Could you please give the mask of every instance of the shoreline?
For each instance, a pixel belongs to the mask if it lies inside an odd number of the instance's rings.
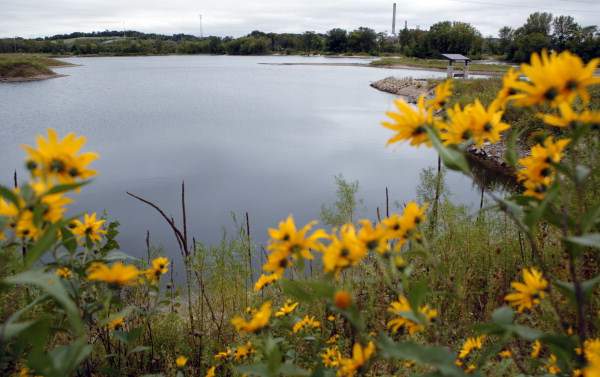
[[[28,77],[0,77],[0,83],[18,83],[29,82],[40,81],[58,78],[63,77],[69,76],[65,74],[59,74],[55,73],[53,74],[44,74],[36,75]]]

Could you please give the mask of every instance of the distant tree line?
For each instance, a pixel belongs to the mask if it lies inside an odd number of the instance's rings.
[[[570,16],[562,16],[554,17],[551,13],[537,12],[530,15],[524,25],[516,29],[506,26],[500,29],[498,42],[492,46],[496,53],[505,55],[507,60],[518,62],[527,61],[532,53],[544,49],[560,51],[569,50],[579,55],[586,60],[600,56],[600,33],[597,26],[581,26]]]
[[[499,32],[499,37],[483,37],[479,31],[468,23],[447,21],[436,23],[426,30],[404,28],[395,36],[377,32],[364,26],[351,31],[335,28],[325,33],[309,31],[302,33],[268,33],[256,31],[239,38],[213,36],[202,38],[185,34],[166,35],[131,31],[105,31],[89,33],[78,32],[34,39],[12,38],[0,39],[0,53],[18,52],[33,53],[46,53],[58,55],[139,55],[170,54],[225,54],[236,55],[287,54],[396,54],[424,58],[439,58],[442,52],[458,53],[476,58],[486,55],[504,55],[508,60],[518,62],[527,60],[531,53],[546,48],[560,51],[566,49],[572,50],[587,60],[600,55],[600,35],[596,26],[580,27],[571,16],[554,17],[548,13],[535,13],[530,15],[525,25],[516,29],[504,26]]]

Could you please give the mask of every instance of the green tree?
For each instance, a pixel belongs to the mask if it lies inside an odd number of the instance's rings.
[[[325,39],[326,43],[326,47],[327,51],[335,53],[342,53],[346,52],[348,45],[348,34],[346,30],[338,28],[334,28],[327,32]]]
[[[351,51],[356,52],[364,52],[369,53],[375,51],[377,47],[377,36],[376,32],[372,29],[364,27],[360,27],[350,33],[348,40],[348,46]]]

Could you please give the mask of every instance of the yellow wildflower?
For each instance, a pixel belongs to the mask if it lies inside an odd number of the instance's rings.
[[[340,334],[333,334],[326,342],[326,344],[333,345],[331,344],[336,344],[338,341],[340,336],[338,335]]]
[[[600,376],[600,339],[595,339],[589,339],[585,341],[584,346],[584,353],[585,359],[587,363],[583,371],[583,377],[595,377]]]
[[[531,358],[535,359],[539,358],[542,348],[542,345],[540,341],[539,340],[535,340],[532,345],[532,350],[530,354]]]
[[[37,196],[41,198],[41,204],[43,207],[43,219],[51,223],[56,223],[63,217],[66,211],[66,205],[70,204],[72,200],[60,194],[45,194],[52,188],[48,184],[39,181],[31,183],[31,187]]]
[[[225,360],[229,358],[232,354],[232,350],[228,347],[225,351],[218,352],[214,357],[215,360]]]
[[[512,357],[512,352],[509,350],[505,349],[500,352],[499,355],[502,358],[507,359]]]
[[[109,322],[108,324],[108,328],[111,330],[119,329],[123,327],[125,323],[123,317],[117,317]]]
[[[386,233],[384,227],[380,223],[375,226],[374,227],[371,221],[367,219],[362,219],[364,220],[360,220],[361,227],[357,235],[359,240],[367,250],[371,251],[372,250],[376,251],[381,254],[384,254],[388,252],[388,241],[386,237]]]
[[[553,354],[552,353],[547,361],[546,368],[549,374],[554,375],[558,375],[561,371],[562,370],[558,367],[556,355]]]
[[[188,358],[182,355],[180,356],[178,356],[176,360],[176,366],[179,368],[183,368],[187,364]]]
[[[453,84],[452,80],[447,80],[442,83],[436,86],[434,90],[434,97],[426,102],[426,106],[435,110],[443,108],[452,94],[452,90]]]
[[[255,284],[254,289],[257,292],[261,290],[265,287],[273,283],[281,278],[281,276],[277,274],[268,274],[270,275],[261,274],[261,275]]]
[[[593,59],[587,65],[577,56],[567,51],[558,54],[554,53],[549,54],[545,49],[541,54],[533,53],[529,64],[521,64],[521,70],[528,80],[513,83],[511,87],[517,90],[518,94],[514,95],[515,103],[519,106],[529,106],[541,104],[547,102],[556,107],[563,102],[571,102],[578,95],[586,104],[589,100],[588,86],[600,83],[600,79],[593,76],[594,72],[600,62],[600,59]]]
[[[126,265],[121,262],[117,262],[110,266],[99,262],[95,262],[87,269],[87,279],[93,281],[102,281],[111,284],[119,285],[123,286],[136,284],[140,271],[133,265]]]
[[[153,283],[157,283],[159,280],[161,275],[168,273],[169,259],[165,257],[159,257],[152,260],[150,268],[144,271],[147,280]]]
[[[328,237],[324,230],[318,229],[308,236],[308,233],[316,223],[315,221],[309,223],[299,230],[296,227],[293,217],[291,215],[284,221],[280,222],[277,229],[273,228],[268,229],[270,240],[268,247],[270,253],[267,259],[267,263],[262,267],[265,271],[282,275],[287,267],[292,264],[290,257],[296,258],[311,259],[314,258],[310,250],[319,250],[323,247],[319,240]]]
[[[243,318],[241,316],[237,316],[232,319],[231,322],[238,332],[243,332],[254,333],[268,325],[271,314],[271,302],[267,300],[261,307],[252,317],[248,322]]]
[[[213,366],[208,369],[205,377],[215,377],[215,372],[216,368],[217,367]]]
[[[102,235],[106,234],[106,230],[102,229],[102,225],[104,224],[105,220],[99,219],[96,218],[96,213],[91,214],[85,214],[84,217],[83,222],[77,219],[72,222],[71,226],[72,232],[79,238],[85,237],[90,239],[91,241],[96,242],[101,241]]]
[[[522,270],[524,282],[512,282],[511,286],[517,291],[506,295],[505,300],[516,307],[518,312],[522,312],[525,310],[530,309],[539,304],[541,300],[545,297],[545,291],[548,285],[548,283],[543,277],[541,273],[536,268],[531,268]]]
[[[478,349],[482,349],[485,338],[485,334],[477,337],[470,337],[466,339],[462,346],[458,356],[459,359],[466,359],[473,351]]]
[[[297,307],[299,305],[298,302],[292,302],[291,300],[287,300],[286,302],[275,314],[276,317],[282,317],[292,313]]]
[[[336,317],[333,315],[329,315],[327,318],[328,321],[332,322],[336,320]]]
[[[40,177],[45,180],[55,178],[61,183],[72,183],[77,179],[86,179],[97,174],[94,170],[88,169],[88,165],[99,157],[96,153],[88,152],[80,154],[79,152],[86,142],[86,138],[82,136],[78,137],[72,133],[67,134],[62,140],[59,139],[56,131],[52,129],[48,129],[48,139],[38,134],[37,141],[37,149],[25,144],[23,147],[29,156],[27,163],[28,168],[34,177]]]
[[[363,347],[360,343],[355,343],[353,347],[352,358],[341,358],[339,362],[340,366],[337,372],[337,377],[354,377],[358,371],[360,369],[364,367],[375,352],[375,346],[373,342],[369,342],[367,346]]]
[[[325,272],[332,272],[337,276],[341,270],[358,264],[367,254],[367,250],[358,240],[355,228],[352,224],[346,224],[341,227],[339,234],[332,234],[330,243],[324,251],[323,262]]]
[[[334,346],[335,347],[329,347],[324,350],[325,351],[321,353],[321,358],[324,366],[328,368],[334,368],[338,367],[340,363],[340,359],[342,358],[341,354],[338,348]]]
[[[521,72],[511,67],[504,76],[502,80],[503,84],[501,89],[498,93],[496,97],[489,107],[495,110],[501,110],[505,108],[506,104],[517,92],[514,88],[514,84],[520,80]]]
[[[405,296],[399,296],[398,300],[391,303],[388,311],[397,316],[389,321],[388,320],[387,326],[394,333],[403,328],[411,335],[424,330],[424,324],[417,323],[410,319],[404,317],[403,314],[413,312],[410,304]],[[433,309],[426,305],[424,305],[419,308],[419,313],[422,314],[427,321],[432,321],[438,316],[437,310]]]
[[[56,275],[60,277],[66,279],[70,279],[68,278],[72,277],[72,272],[69,268],[65,267],[59,267],[55,272]]]
[[[475,102],[468,105],[463,109],[457,104],[451,109],[447,109],[449,123],[438,122],[437,125],[441,132],[441,137],[445,144],[450,145],[456,145],[471,140],[478,146],[482,146],[485,142],[495,143],[500,141],[502,133],[511,127],[502,121],[503,111],[495,108],[495,106],[484,107],[479,100],[475,100]]]
[[[245,345],[239,346],[236,349],[234,359],[235,357],[235,361],[240,361],[245,359],[255,352],[253,346],[251,342],[247,342]]]
[[[424,144],[432,146],[426,131],[426,127],[433,125],[433,117],[431,108],[426,108],[424,96],[420,96],[417,104],[417,108],[415,109],[401,98],[393,101],[400,112],[386,112],[387,116],[391,118],[393,122],[382,121],[383,126],[391,130],[396,132],[396,135],[389,139],[387,145],[407,140],[410,140],[410,145],[414,145],[418,146]]]
[[[349,308],[352,304],[352,298],[351,294],[347,291],[343,290],[338,290],[334,295],[333,301],[335,306],[340,309],[344,310]]]
[[[320,322],[315,320],[315,317],[306,315],[304,318],[294,324],[293,329],[293,333],[296,333],[301,331],[307,328],[317,329],[320,328]]]

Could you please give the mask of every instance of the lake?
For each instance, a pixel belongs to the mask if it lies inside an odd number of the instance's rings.
[[[384,147],[392,132],[380,126],[386,111],[393,109],[394,96],[371,89],[369,83],[391,75],[420,78],[445,77],[445,73],[345,66],[267,65],[261,63],[306,62],[353,63],[365,60],[310,57],[161,56],[157,57],[70,58],[65,60],[80,65],[56,70],[69,76],[45,81],[0,85],[0,182],[11,185],[14,168],[24,178],[22,143],[33,144],[35,136],[51,126],[62,135],[71,131],[88,137],[86,149],[98,152],[102,157],[93,165],[100,173],[93,183],[76,196],[73,211],[104,211],[121,222],[120,243],[124,252],[140,256],[145,254],[145,236],[148,229],[154,244],[164,246],[171,257],[179,255],[175,240],[168,227],[155,211],[125,194],[128,190],[155,202],[179,219],[181,180],[186,182],[189,233],[206,243],[217,243],[225,230],[234,231],[231,213],[236,213],[240,219],[249,211],[252,237],[259,242],[267,241],[266,229],[292,213],[300,224],[319,217],[321,205],[335,201],[334,175],[342,174],[346,179],[360,181],[359,197],[364,200],[362,215],[374,219],[377,206],[384,208],[386,185],[390,191],[390,202],[414,200],[421,170],[437,163],[435,150],[404,145]],[[469,180],[451,173],[447,179],[455,202],[478,203],[478,193]]]

